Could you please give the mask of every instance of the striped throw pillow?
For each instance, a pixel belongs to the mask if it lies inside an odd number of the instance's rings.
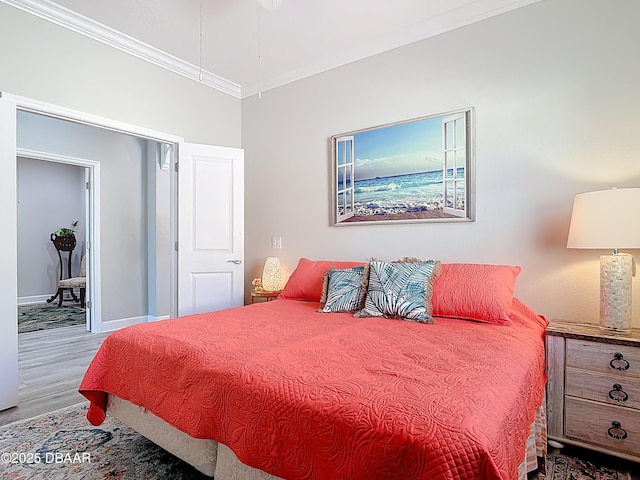
[[[391,263],[376,261],[371,261],[370,265],[369,280],[364,308],[356,313],[356,317],[374,317],[399,318],[422,323],[434,323],[431,304],[432,284],[435,277],[434,272],[440,267],[440,261],[428,261],[422,262],[396,262]]]

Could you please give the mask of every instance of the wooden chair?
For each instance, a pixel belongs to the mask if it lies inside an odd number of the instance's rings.
[[[81,307],[85,308],[86,286],[86,253],[81,260],[81,277],[75,277],[59,280],[58,285],[58,293],[59,295],[58,306],[62,306],[63,296],[63,291],[66,289],[70,289],[72,293],[75,288],[79,288],[80,293],[79,300]]]

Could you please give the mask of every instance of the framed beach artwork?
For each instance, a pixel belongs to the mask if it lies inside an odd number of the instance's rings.
[[[417,222],[457,222],[474,220],[474,188],[473,109],[458,111],[424,117],[333,136],[332,141],[332,225],[352,225],[376,223]]]

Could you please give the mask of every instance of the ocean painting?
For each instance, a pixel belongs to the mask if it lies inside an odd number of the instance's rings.
[[[356,180],[354,192],[355,196],[355,217],[385,216],[400,215],[409,218],[419,218],[421,213],[426,218],[444,218],[443,207],[443,169],[432,171]],[[458,189],[456,202],[457,208],[463,208],[465,200],[464,189]],[[458,178],[464,179],[465,167],[458,167]],[[362,218],[362,220],[369,220],[372,218]]]
[[[334,162],[335,223],[371,222],[376,221],[471,220],[469,177],[471,157],[468,139],[470,130],[470,110],[448,114],[435,116],[334,136],[335,155]]]

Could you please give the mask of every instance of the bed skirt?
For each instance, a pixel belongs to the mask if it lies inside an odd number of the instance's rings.
[[[108,413],[167,451],[191,465],[204,474],[219,480],[280,480],[280,478],[246,465],[239,461],[231,449],[213,440],[196,439],[177,429],[152,413],[114,395],[109,394],[107,409]],[[538,469],[538,459],[546,457],[547,445],[546,403],[544,400],[536,412],[536,420],[532,423],[527,443],[526,454],[518,469],[518,480],[527,480],[527,473]]]

